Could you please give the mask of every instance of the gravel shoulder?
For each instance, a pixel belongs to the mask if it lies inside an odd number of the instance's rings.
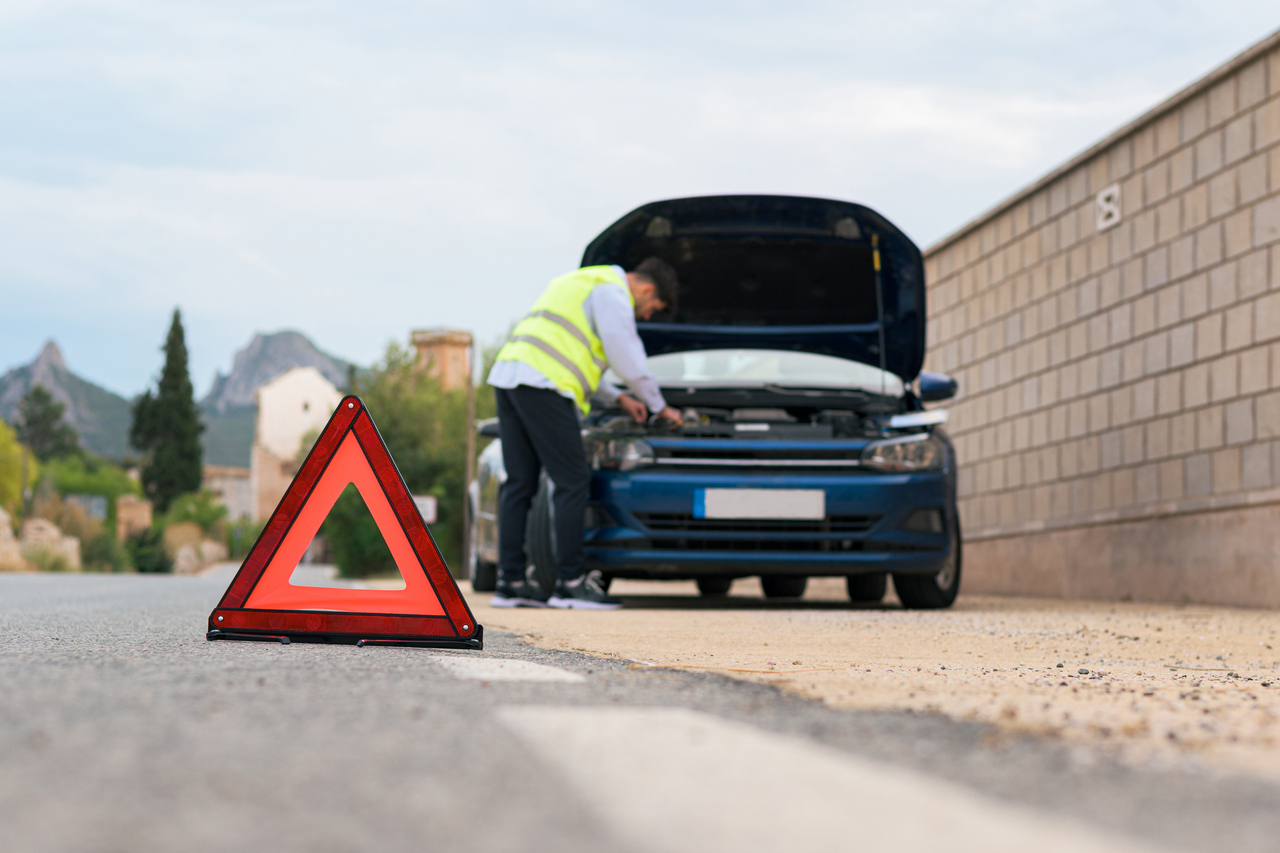
[[[1032,733],[1100,747],[1126,763],[1192,762],[1212,769],[1280,779],[1280,612],[1231,608],[1075,601],[966,595],[947,611],[904,611],[891,596],[876,608],[849,604],[840,579],[812,579],[803,600],[765,601],[755,579],[742,579],[720,600],[701,599],[691,582],[616,581],[613,590],[627,605],[617,612],[491,609],[488,595],[465,591],[477,617],[487,629],[513,632],[536,646],[620,659],[637,668],[664,667],[710,672],[768,684],[839,709],[930,712],[959,720],[989,723],[1008,733]]]

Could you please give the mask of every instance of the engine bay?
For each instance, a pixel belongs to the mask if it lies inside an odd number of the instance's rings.
[[[668,404],[680,410],[683,417],[679,426],[656,422],[638,424],[618,409],[594,410],[584,425],[588,428],[619,434],[718,439],[805,441],[872,437],[883,434],[886,417],[907,411],[907,400],[855,391],[813,391],[777,388],[751,389],[685,389],[663,388]]]

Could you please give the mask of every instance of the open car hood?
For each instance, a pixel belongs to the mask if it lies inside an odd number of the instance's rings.
[[[867,207],[847,202],[791,196],[738,195],[687,198],[653,202],[626,214],[593,240],[584,253],[582,265],[617,264],[630,271],[649,255],[661,258],[676,268],[681,283],[676,313],[637,325],[649,355],[698,349],[735,347],[801,350],[847,358],[886,369],[910,383],[920,371],[925,353],[925,283],[922,256],[915,244],[884,217]],[[882,295],[885,350],[881,356],[876,274],[872,259],[873,237],[877,237],[881,255],[880,290]]]

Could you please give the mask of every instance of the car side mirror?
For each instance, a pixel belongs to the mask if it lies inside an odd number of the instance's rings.
[[[944,374],[922,371],[918,376],[919,398],[922,402],[935,402],[950,399],[957,393],[958,387],[956,380]]]
[[[477,433],[480,437],[495,438],[499,436],[498,420],[496,417],[477,421],[476,424]]]

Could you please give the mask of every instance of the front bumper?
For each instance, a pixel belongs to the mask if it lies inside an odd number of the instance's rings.
[[[672,579],[711,575],[745,576],[759,573],[830,576],[877,572],[932,574],[940,571],[952,551],[956,521],[953,479],[946,470],[904,474],[887,474],[864,471],[829,473],[674,472],[649,469],[631,472],[596,472],[592,483],[593,525],[586,530],[585,547],[588,565],[616,576]],[[693,518],[694,494],[700,488],[824,489],[827,515],[825,521],[722,521]],[[935,510],[944,520],[939,530],[902,529],[917,510]]]

